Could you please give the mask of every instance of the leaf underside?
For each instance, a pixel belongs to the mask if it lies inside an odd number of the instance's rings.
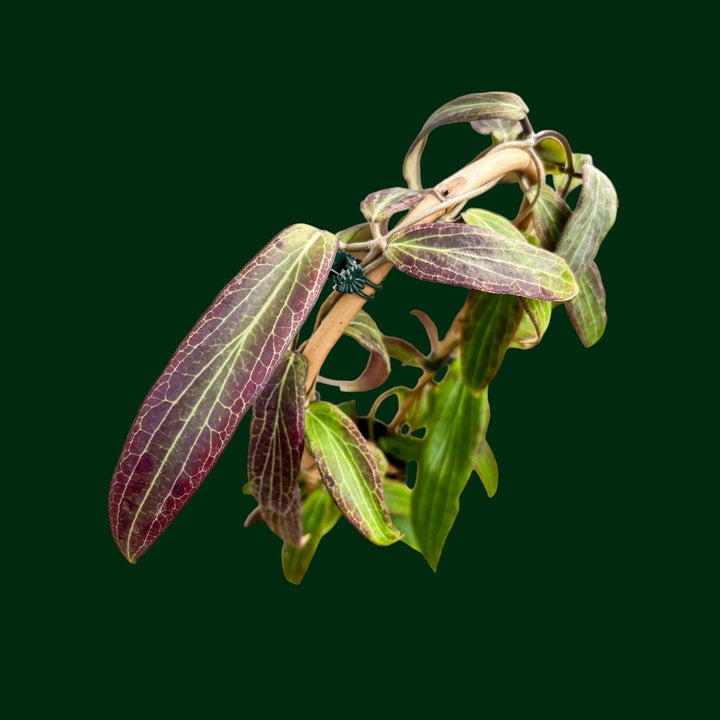
[[[144,401],[131,428],[112,478],[109,501],[110,521],[116,544],[129,561],[135,562],[165,530],[209,473],[247,410],[251,406],[287,350],[314,305],[326,281],[337,249],[334,235],[300,223],[283,230],[230,281],[184,339]]]

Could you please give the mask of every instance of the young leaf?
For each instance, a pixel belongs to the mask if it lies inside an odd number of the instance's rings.
[[[514,295],[552,301],[566,301],[576,294],[577,286],[570,270],[565,262],[554,254],[525,242],[518,242],[515,238],[487,228],[451,223],[430,223],[416,225],[393,234],[385,251],[386,258],[403,272],[419,279],[466,287],[484,292]]]
[[[582,167],[582,186],[576,208],[565,224],[555,250],[558,255],[566,260],[571,270],[577,277],[581,276],[587,264],[595,258],[600,244],[615,222],[618,203],[616,192],[610,180],[588,161]]]
[[[415,538],[431,567],[436,569],[444,544],[459,510],[459,499],[473,469],[483,467],[484,463],[476,457],[482,445],[489,420],[489,408],[486,389],[476,398],[465,387],[456,363],[452,363],[444,380],[429,393],[426,423],[427,428],[418,465],[417,476],[411,499],[411,517]]]
[[[134,563],[163,532],[194,493],[221,454],[240,421],[282,359],[323,288],[337,250],[334,235],[300,223],[284,230],[253,258],[222,291],[185,338],[144,401],[133,424],[115,470],[110,489],[109,512],[115,542],[127,559]]]
[[[373,192],[364,199],[361,204],[361,211],[369,222],[385,230],[387,221],[396,213],[411,208],[424,198],[427,192],[398,187],[394,187]]]
[[[253,406],[248,457],[248,471],[249,487],[258,504],[257,510],[270,529],[284,541],[296,545],[300,544],[302,536],[302,506],[298,480],[305,436],[304,407],[306,392],[307,361],[301,353],[289,352],[278,366]]]
[[[352,421],[334,405],[326,402],[316,402],[309,405],[306,412],[306,439],[309,452],[314,458],[326,488],[346,518],[367,538],[378,545],[389,545],[400,539],[400,533],[393,525],[385,505],[381,478],[373,451]]]
[[[287,580],[296,585],[300,583],[305,575],[322,537],[334,527],[341,515],[340,511],[334,501],[323,487],[319,487],[311,492],[304,500],[302,510],[302,523],[306,532],[301,547],[290,543],[284,543],[281,554],[283,572]]]
[[[425,358],[421,352],[414,346],[404,339],[392,336],[383,336],[383,340],[386,350],[390,357],[397,359],[404,365],[422,369],[425,365]]]
[[[356,340],[361,346],[370,351],[370,356],[365,369],[356,380],[335,380],[321,377],[317,380],[327,385],[338,386],[343,392],[361,392],[371,390],[381,385],[389,376],[391,369],[390,357],[386,348],[383,336],[375,322],[367,312],[360,309],[343,333]]]
[[[518,297],[510,295],[499,295],[484,293],[472,293],[468,319],[460,346],[462,376],[467,389],[475,395],[481,392],[495,375],[500,366],[505,353],[515,333],[523,311],[522,302]]]
[[[383,484],[387,505],[392,519],[397,528],[403,533],[402,541],[410,547],[419,552],[421,551],[415,539],[410,518],[412,490],[403,482],[388,480],[384,480]]]
[[[531,299],[523,299],[523,313],[509,346],[510,348],[529,349],[536,346],[542,338],[550,322],[553,305],[549,302]]]
[[[493,497],[497,491],[498,483],[498,466],[493,453],[486,439],[484,437],[474,457],[473,468],[480,478],[489,497]]]
[[[585,347],[589,347],[596,343],[604,333],[607,321],[605,302],[606,297],[599,270],[594,262],[590,261],[585,267],[578,279],[579,291],[577,295],[565,305],[568,315],[581,341]]]
[[[441,126],[454,123],[465,122],[473,123],[476,130],[483,133],[488,128],[481,121],[502,120],[516,121],[525,118],[528,109],[520,97],[512,93],[504,92],[487,92],[462,96],[447,103],[434,112],[426,122],[409,149],[403,164],[403,174],[409,188],[416,190],[421,189],[420,160],[429,133]]]

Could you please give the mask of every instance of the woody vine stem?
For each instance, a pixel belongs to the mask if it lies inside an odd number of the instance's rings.
[[[410,211],[394,230],[423,222],[433,222],[444,215],[457,204],[480,194],[509,173],[515,172],[535,183],[538,177],[535,160],[530,153],[520,147],[501,147],[497,152],[485,154],[436,185],[431,193]],[[347,294],[341,296],[324,317],[312,335],[301,349],[308,363],[307,386],[308,396],[312,397],[319,372],[326,358],[347,327],[367,300],[356,294]],[[467,314],[467,301],[457,315],[443,340],[433,354],[435,359],[447,357],[460,341]],[[367,278],[378,285],[382,282],[393,266],[389,261],[383,261],[367,272]],[[418,385],[427,382],[426,372],[420,379]]]

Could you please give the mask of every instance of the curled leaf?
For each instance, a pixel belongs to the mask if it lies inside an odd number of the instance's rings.
[[[307,446],[317,465],[326,488],[346,518],[367,538],[378,545],[389,545],[400,539],[400,533],[393,525],[385,504],[381,478],[373,450],[352,421],[334,405],[326,402],[315,402],[308,406],[306,414],[306,432]]]
[[[292,352],[286,355],[261,393],[253,406],[248,457],[248,471],[249,487],[258,504],[257,510],[270,529],[284,541],[300,546],[302,535],[302,510],[299,483],[300,468],[305,436],[304,408],[306,388],[307,362],[303,354]]]
[[[570,270],[562,259],[550,252],[487,228],[449,223],[431,223],[416,225],[393,234],[385,251],[386,258],[403,272],[420,279],[465,287],[491,293],[508,294],[551,301],[566,301],[576,294],[577,286]]]
[[[326,281],[337,248],[334,235],[300,223],[283,230],[230,281],[184,339],[145,400],[131,428],[112,479],[109,500],[109,513],[114,539],[126,558],[134,563],[165,530],[209,473],[241,420],[275,370],[314,305]]]
[[[428,192],[399,187],[394,187],[373,192],[364,199],[361,204],[361,211],[368,221],[384,230],[389,219],[396,213],[412,208],[426,196]]]
[[[361,346],[371,352],[365,369],[356,380],[335,380],[321,377],[317,380],[325,384],[339,387],[342,392],[361,392],[371,390],[381,385],[389,376],[391,368],[390,358],[382,334],[374,321],[367,312],[360,309],[343,333],[356,340]]]
[[[564,227],[571,214],[571,210],[559,193],[547,185],[543,185],[538,200],[532,208],[532,223],[535,234],[540,240],[541,247],[548,250],[554,250],[558,242]]]
[[[615,222],[618,204],[616,192],[609,179],[588,161],[582,167],[582,186],[576,208],[565,224],[555,251],[560,257],[564,258],[573,273],[579,276],[583,273],[585,266],[594,259],[601,243]]]
[[[474,128],[479,132],[493,131],[494,125],[488,126],[486,121],[501,120],[515,121],[525,119],[528,109],[520,97],[512,93],[504,92],[486,92],[466,95],[455,99],[442,106],[429,117],[409,149],[403,164],[403,174],[409,188],[416,190],[422,189],[420,170],[420,159],[429,134],[435,129],[444,125],[462,122],[474,123]]]

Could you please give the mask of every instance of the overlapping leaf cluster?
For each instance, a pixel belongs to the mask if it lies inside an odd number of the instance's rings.
[[[617,200],[613,186],[587,155],[573,154],[566,139],[554,131],[533,132],[522,100],[512,93],[480,93],[448,102],[430,117],[408,151],[403,168],[407,186],[375,191],[360,204],[366,222],[335,234],[298,224],[278,234],[226,287],[183,342],[142,405],[118,462],[110,493],[111,524],[118,547],[133,563],[164,531],[210,471],[244,414],[252,406],[246,492],[258,502],[245,524],[264,522],[282,541],[282,568],[289,582],[300,583],[321,540],[342,516],[375,545],[388,545],[400,540],[423,555],[434,570],[458,512],[460,495],[473,474],[477,474],[491,497],[498,487],[498,467],[486,438],[490,412],[488,388],[509,348],[530,349],[542,339],[555,308],[563,304],[582,343],[589,347],[601,337],[606,326],[605,295],[595,256],[615,219]],[[431,351],[426,355],[404,339],[385,335],[366,311],[358,311],[345,330],[369,356],[365,370],[354,380],[310,379],[302,346],[296,347],[298,333],[322,294],[338,248],[353,252],[362,264],[384,261],[422,281],[467,287],[467,299],[442,340],[433,320],[420,309],[414,312],[427,331]],[[523,194],[520,215],[512,221],[480,208],[463,209],[468,197],[444,205],[440,218],[389,227],[394,216],[418,205],[433,191],[421,187],[420,159],[430,133],[439,126],[468,121],[477,132],[492,137],[485,154],[510,146],[526,152],[536,170],[534,183],[518,177]],[[334,385],[346,392],[365,392],[385,387],[394,361],[418,370],[416,385],[383,388],[365,417],[357,417],[354,403],[333,404],[318,399],[314,381]],[[394,397],[398,408],[393,420],[385,424],[376,417],[380,406]],[[332,295],[319,310],[317,323],[335,299]],[[567,197],[579,187],[574,207]]]

